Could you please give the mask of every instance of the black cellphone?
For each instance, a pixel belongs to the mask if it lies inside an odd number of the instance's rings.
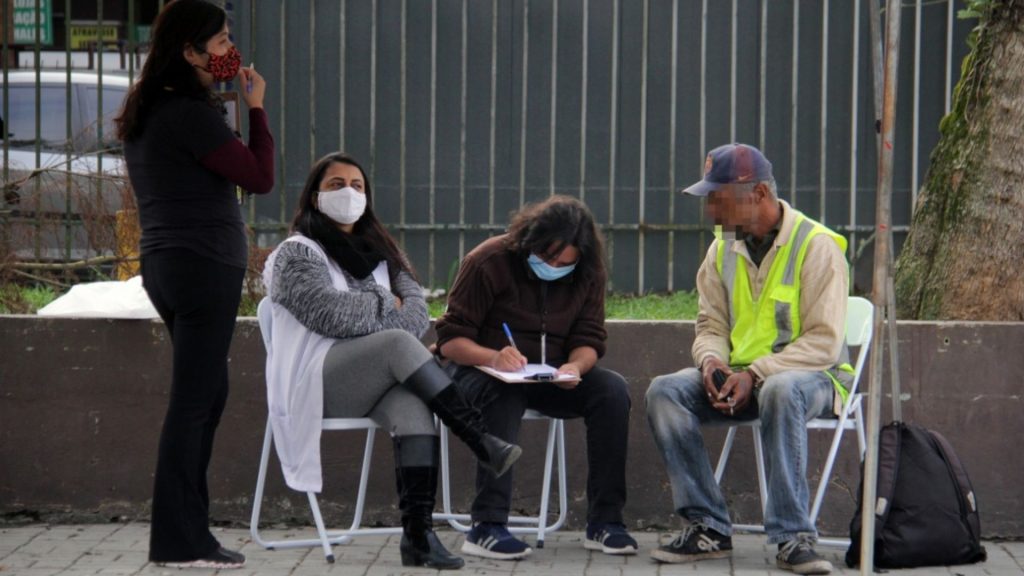
[[[721,369],[717,369],[713,372],[712,379],[713,377],[713,382],[717,390],[721,391],[722,388],[727,381],[728,377]]]
[[[556,378],[556,374],[552,372],[547,372],[543,373],[538,373],[530,375],[524,378],[528,380],[543,381],[545,382],[550,381],[554,381]]]

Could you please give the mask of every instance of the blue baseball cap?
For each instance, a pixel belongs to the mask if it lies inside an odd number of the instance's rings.
[[[772,165],[756,147],[739,143],[734,143],[717,147],[708,153],[705,162],[703,179],[682,190],[681,193],[704,197],[726,184],[755,182],[772,180]]]

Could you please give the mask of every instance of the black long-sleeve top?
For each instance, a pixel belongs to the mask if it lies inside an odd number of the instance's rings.
[[[246,233],[235,185],[254,193],[267,193],[274,187],[274,142],[269,130],[266,113],[261,109],[249,109],[250,136],[248,147],[238,139],[227,124],[221,111],[200,99],[170,95],[155,105],[144,120],[142,134],[123,145],[128,173],[137,201],[142,234],[140,244],[142,255],[169,248],[186,248],[212,260],[244,268],[248,262]]]

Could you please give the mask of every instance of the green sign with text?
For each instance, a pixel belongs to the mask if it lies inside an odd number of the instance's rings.
[[[41,45],[49,46],[53,44],[52,0],[13,0],[12,16],[13,20],[13,44],[35,44],[37,37]]]

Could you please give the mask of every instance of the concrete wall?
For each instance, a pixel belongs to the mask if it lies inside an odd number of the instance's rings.
[[[64,520],[126,517],[147,518],[157,442],[169,388],[171,349],[163,324],[149,321],[45,319],[25,316],[0,316],[0,519],[23,514]],[[1019,386],[1024,379],[1024,323],[916,323],[899,324],[904,419],[939,430],[949,438],[970,473],[980,506],[984,536],[1024,538],[1024,500],[1020,485],[1024,472],[1019,450],[1012,448],[1024,435]],[[627,376],[633,402],[630,434],[628,523],[635,527],[676,527],[667,478],[645,422],[642,398],[651,377],[687,366],[694,325],[686,322],[609,322],[609,353],[602,364]],[[263,374],[264,351],[254,318],[239,321],[231,352],[231,395],[218,434],[209,480],[214,521],[248,522],[266,413]],[[355,433],[329,433],[322,444],[326,489],[321,501],[328,520],[339,524],[352,508],[363,439]],[[820,524],[823,534],[847,533],[859,477],[854,438],[850,435],[838,462]],[[760,515],[748,432],[742,431],[724,482],[736,522],[756,520]],[[397,522],[390,441],[383,436],[376,445],[367,513],[370,522]],[[523,441],[527,451],[517,471],[515,509],[535,512],[540,488],[543,425],[525,424]],[[579,421],[567,424],[571,528],[585,525],[585,432]],[[310,522],[304,498],[284,488],[273,457],[264,518],[271,522]],[[469,451],[455,441],[453,469],[456,507],[466,510],[469,499],[472,467]],[[809,473],[816,483],[827,449],[824,434],[812,433]],[[723,433],[708,432],[708,448],[717,453]],[[885,395],[882,414],[889,414],[890,398]]]

